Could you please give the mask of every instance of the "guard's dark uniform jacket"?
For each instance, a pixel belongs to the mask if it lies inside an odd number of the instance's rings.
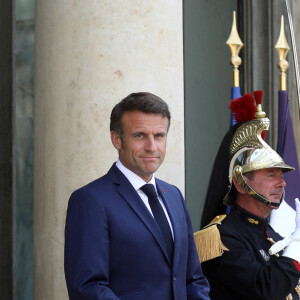
[[[224,252],[223,256],[204,262],[202,265],[204,274],[207,278],[211,286],[211,292],[210,296],[212,300],[218,299],[223,300],[231,299],[271,300],[300,299],[300,288],[299,284],[300,272],[300,268],[299,263],[289,258],[281,256],[282,252],[277,256],[268,254],[268,251],[272,244],[272,238],[275,242],[283,238],[273,230],[266,219],[262,219],[251,214],[236,205],[232,211],[218,227],[220,232],[222,242],[230,250]]]

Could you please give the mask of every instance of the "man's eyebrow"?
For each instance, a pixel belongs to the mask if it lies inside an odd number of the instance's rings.
[[[266,174],[271,174],[272,173],[273,174],[277,171],[272,169],[267,169],[265,173]]]

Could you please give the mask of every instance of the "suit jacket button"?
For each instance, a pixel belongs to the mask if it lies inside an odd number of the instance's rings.
[[[173,277],[173,281],[177,280],[176,279],[176,277]]]

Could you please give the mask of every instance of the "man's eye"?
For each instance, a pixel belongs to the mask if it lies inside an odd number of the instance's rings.
[[[135,137],[140,138],[142,138],[142,134],[136,134]]]

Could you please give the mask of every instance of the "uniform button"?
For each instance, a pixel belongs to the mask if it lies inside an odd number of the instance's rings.
[[[173,281],[176,281],[176,277],[173,277]]]

